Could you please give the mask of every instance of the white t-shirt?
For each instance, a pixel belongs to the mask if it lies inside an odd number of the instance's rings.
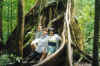
[[[34,39],[36,40],[32,41],[31,45],[34,44],[38,43],[36,44],[38,44],[36,49],[34,50],[38,52],[38,53],[42,53],[44,49],[46,49],[48,46],[48,36],[46,35],[44,36],[42,36],[38,39]]]

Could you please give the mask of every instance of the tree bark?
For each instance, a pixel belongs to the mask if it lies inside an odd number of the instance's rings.
[[[98,49],[100,42],[100,1],[99,0],[95,0],[95,17],[94,30],[94,36],[93,49],[93,61],[92,66],[99,66],[99,64],[98,57],[99,59],[98,53]]]
[[[39,23],[37,22],[38,20],[37,16],[38,18],[38,11],[37,11],[39,6],[39,2],[36,3],[38,4],[34,5],[34,7],[28,12],[30,13],[27,13],[24,17],[25,19],[24,24],[25,22],[24,27],[25,31],[24,29],[24,33],[26,36],[28,32],[31,31],[32,27],[36,25],[37,24]],[[12,33],[8,38],[6,47],[9,53],[19,54],[18,53],[18,47],[17,38],[15,37],[18,37],[18,33],[19,25],[21,24],[17,25],[15,29]],[[24,44],[26,43],[25,41]],[[19,9],[21,9],[20,7]],[[18,20],[18,22],[19,22],[19,21]],[[37,0],[37,1],[38,1],[38,0]]]
[[[17,37],[19,48],[19,54],[18,55],[22,57],[23,57],[23,46],[24,34],[24,9],[23,11],[24,5],[24,0],[18,0],[18,28],[17,32],[18,30]]]
[[[11,0],[10,4],[11,2],[11,17],[10,21],[11,19],[10,24],[10,31],[12,32],[13,31],[12,27],[13,28],[12,18],[13,14],[13,0]]]

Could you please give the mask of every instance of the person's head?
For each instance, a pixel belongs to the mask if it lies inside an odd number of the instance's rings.
[[[54,28],[49,28],[49,35],[52,35],[50,36],[54,35]]]
[[[42,30],[42,25],[38,25],[37,30],[40,31]]]
[[[47,35],[48,33],[48,28],[44,28],[42,31],[42,35]]]

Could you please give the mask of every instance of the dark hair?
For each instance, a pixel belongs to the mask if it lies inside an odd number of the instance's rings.
[[[54,28],[49,28],[49,33],[51,31],[55,33]]]
[[[43,31],[47,31],[48,33],[48,28],[43,28]]]

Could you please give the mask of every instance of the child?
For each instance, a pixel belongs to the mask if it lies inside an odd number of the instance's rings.
[[[59,40],[60,42],[61,38],[59,35],[55,34],[54,35],[54,30],[55,29],[51,28],[50,27],[49,32],[48,45],[48,50],[47,48],[48,52],[48,56],[49,55],[55,52],[56,50],[57,48],[58,50],[59,44]]]

